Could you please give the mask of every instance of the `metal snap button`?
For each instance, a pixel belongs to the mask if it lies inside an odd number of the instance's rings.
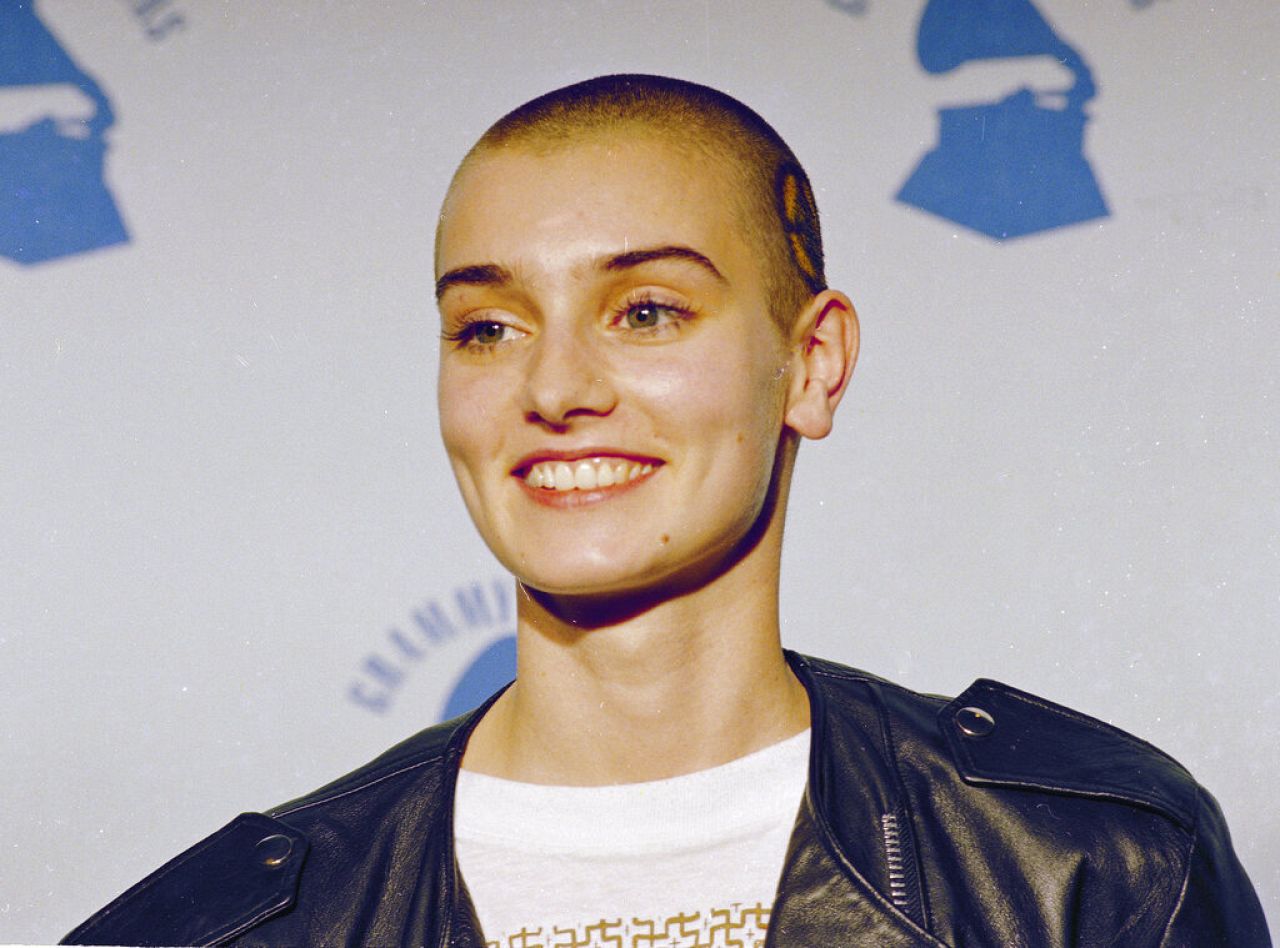
[[[274,834],[261,839],[255,846],[255,854],[260,863],[267,867],[274,868],[282,864],[287,860],[293,849],[293,842],[286,835]]]
[[[956,723],[959,728],[966,736],[978,738],[988,736],[995,727],[995,721],[991,714],[979,707],[971,706],[960,709],[955,716]]]

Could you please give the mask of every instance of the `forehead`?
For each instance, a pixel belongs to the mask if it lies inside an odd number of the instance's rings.
[[[562,142],[484,148],[470,156],[456,176],[443,206],[436,250],[436,275],[453,267],[493,262],[524,267],[557,266],[638,247],[676,244],[690,246],[731,266],[747,244],[739,185],[731,162],[669,135],[625,129]]]

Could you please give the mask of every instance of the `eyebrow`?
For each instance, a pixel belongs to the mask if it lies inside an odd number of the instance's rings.
[[[502,286],[511,283],[513,278],[510,270],[495,264],[484,264],[459,267],[445,273],[436,282],[435,293],[438,301],[451,286]]]
[[[603,269],[611,271],[626,270],[652,261],[667,260],[679,260],[694,263],[707,271],[720,282],[727,283],[726,279],[707,256],[689,247],[680,245],[666,245],[650,248],[643,248],[626,252],[608,257],[602,264]]]
[[[653,261],[673,260],[689,262],[702,268],[720,282],[727,283],[726,278],[707,256],[689,247],[681,245],[666,245],[632,250],[606,257],[599,265],[601,269],[608,271],[621,271],[631,269]],[[459,267],[446,272],[436,281],[435,292],[438,301],[448,289],[455,286],[477,286],[498,287],[508,285],[513,281],[513,274],[508,268],[495,264],[481,264]]]

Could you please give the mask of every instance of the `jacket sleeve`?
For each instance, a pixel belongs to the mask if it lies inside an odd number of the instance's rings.
[[[1197,806],[1196,829],[1182,887],[1160,942],[1161,948],[1191,948],[1210,945],[1234,948],[1269,948],[1272,944],[1259,900],[1231,845],[1230,835],[1221,811],[1212,796],[1201,787]]]

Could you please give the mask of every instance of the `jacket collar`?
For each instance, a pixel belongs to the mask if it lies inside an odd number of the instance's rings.
[[[767,946],[796,945],[874,944],[883,948],[918,948],[944,945],[924,931],[912,899],[896,899],[894,878],[903,866],[915,867],[914,845],[900,840],[902,862],[891,870],[884,851],[886,815],[900,838],[908,822],[897,778],[887,718],[872,676],[786,651],[786,660],[809,695],[812,734],[806,790],[789,843],[771,916]],[[453,816],[457,777],[467,739],[500,692],[475,711],[459,720],[446,750],[448,796],[442,809],[450,864],[445,873],[452,882],[436,944],[459,948],[481,948],[485,944],[471,900],[458,869],[453,838]]]

